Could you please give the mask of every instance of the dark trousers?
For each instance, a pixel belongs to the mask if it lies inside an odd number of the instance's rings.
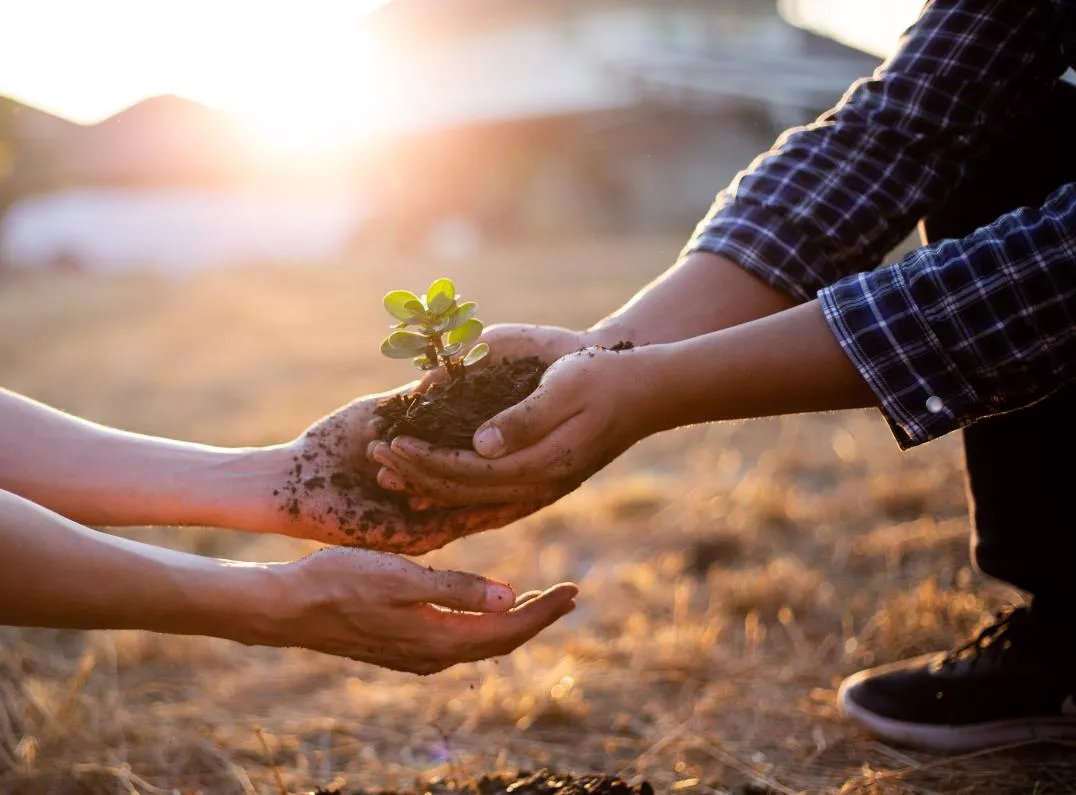
[[[969,499],[973,526],[972,551],[974,562],[981,571],[1034,595],[1036,604],[1076,606],[1076,447],[1076,383],[1024,409],[983,420],[963,430]],[[924,219],[919,228],[925,242],[961,237],[1019,206],[1040,206],[1048,195],[1062,185],[1076,180],[1076,88],[1060,83],[1055,101],[1039,122],[1010,132],[1006,140],[975,165],[974,174],[960,184],[943,208]]]

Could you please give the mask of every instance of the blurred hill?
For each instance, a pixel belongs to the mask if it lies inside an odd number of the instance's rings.
[[[85,240],[50,246],[40,244],[54,217],[69,216],[39,197],[69,190],[160,191],[208,191],[288,197],[347,196],[339,201],[364,207],[351,215],[352,229],[332,233],[349,246],[443,247],[457,252],[490,239],[533,235],[681,231],[686,233],[722,187],[787,127],[808,122],[833,105],[852,81],[870,74],[879,59],[791,25],[781,17],[773,0],[520,0],[510,3],[487,0],[392,0],[377,7],[365,18],[366,32],[386,55],[385,91],[370,112],[378,117],[373,134],[315,167],[307,161],[270,155],[232,115],[174,95],[149,98],[93,126],[79,126],[10,102],[0,105],[0,133],[9,167],[0,170],[0,196],[11,211],[0,222],[0,258],[9,261],[67,259]],[[30,219],[13,204],[37,196]],[[125,221],[106,223],[112,234],[124,234]],[[33,251],[11,240],[34,239]],[[198,235],[197,224],[181,234]]]

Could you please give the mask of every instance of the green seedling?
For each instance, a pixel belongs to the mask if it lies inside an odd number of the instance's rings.
[[[390,291],[384,298],[384,307],[398,322],[391,327],[395,330],[382,341],[380,350],[385,356],[395,359],[409,358],[418,369],[428,371],[443,367],[451,377],[462,377],[466,367],[477,362],[487,355],[489,350],[485,343],[476,344],[463,356],[462,351],[481,336],[484,325],[474,316],[478,305],[473,302],[460,303],[453,282],[446,277],[434,281],[423,296],[404,290]]]

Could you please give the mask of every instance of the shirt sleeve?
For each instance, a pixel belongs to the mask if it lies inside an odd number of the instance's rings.
[[[929,209],[943,201],[993,137],[1037,107],[1066,68],[1050,0],[934,0],[903,37],[898,52],[869,78],[855,83],[835,108],[811,125],[786,131],[771,150],[760,156],[720,194],[683,252],[706,251],[725,255],[770,284],[801,300],[811,300],[820,289],[850,273],[872,269],[902,241]]]
[[[1067,184],[1052,194],[1041,208],[1021,208],[959,240],[945,240],[909,253],[901,261],[869,272],[848,276],[817,294],[824,314],[843,349],[879,399],[882,410],[902,448],[917,445],[988,416],[1029,405],[1076,378],[1076,183]]]

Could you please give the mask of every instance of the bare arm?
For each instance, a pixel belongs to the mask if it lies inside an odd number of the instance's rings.
[[[643,404],[649,432],[703,422],[877,406],[877,398],[843,351],[824,318],[817,299],[759,320],[673,344],[641,349],[639,365],[651,387]],[[624,358],[622,365],[633,369],[633,361]]]
[[[851,273],[871,271],[914,227],[917,221],[940,203],[1006,130],[1033,123],[1055,80],[1066,70],[1062,40],[1048,3],[969,0],[933,0],[902,39],[900,50],[868,79],[855,82],[837,106],[812,124],[788,130],[723,190],[687,245],[685,257],[625,306],[584,333],[544,327],[493,326],[485,337],[495,357],[534,354],[553,360],[585,345],[608,345],[625,338],[638,344],[670,342],[734,326],[813,299],[820,289]]]
[[[251,450],[220,448],[131,433],[89,422],[8,391],[0,390],[0,487],[85,524],[104,526],[165,524],[217,524],[226,502],[224,495],[246,481],[252,491],[256,474],[269,474],[269,456],[261,454],[262,470],[256,473]],[[283,459],[283,451],[277,451],[276,458]]]
[[[760,319],[683,341],[644,346],[620,352],[590,348],[564,357],[552,364],[535,393],[482,426],[476,435],[477,453],[440,450],[414,439],[396,439],[391,445],[379,444],[373,452],[379,463],[396,472],[418,497],[436,504],[463,504],[541,498],[549,500],[566,493],[640,439],[672,427],[708,422],[878,405],[877,398],[845,354],[825,320],[817,300]]]
[[[188,525],[226,527],[253,532],[273,532],[322,542],[409,554],[421,554],[469,534],[505,525],[538,506],[506,505],[461,510],[405,511],[372,486],[375,468],[364,457],[366,446],[374,437],[370,422],[375,405],[384,395],[368,395],[331,413],[286,444],[253,448],[221,448],[125,432],[86,421],[15,394],[0,389],[0,487],[83,524],[99,526]]]
[[[623,339],[640,344],[673,342],[726,328],[771,314],[795,305],[796,301],[726,257],[705,252],[696,252],[685,257],[655,280],[641,290],[624,306],[586,331],[584,343],[611,345]]]
[[[265,630],[271,616],[279,609],[281,581],[269,566],[228,562],[168,550],[93,531],[14,494],[0,491],[0,624],[84,628],[135,628],[174,633],[211,635],[251,641]],[[240,638],[239,630],[250,635]]]
[[[126,628],[189,635],[215,636],[247,644],[302,647],[416,673],[432,673],[454,664],[508,653],[574,607],[575,586],[561,585],[514,607],[512,590],[504,584],[464,572],[435,571],[395,556],[355,549],[326,549],[295,562],[276,564],[247,564],[201,557],[110,536],[79,525],[14,494],[0,491],[0,624],[91,629]]]
[[[701,251],[685,256],[655,280],[641,289],[622,307],[584,331],[552,326],[521,324],[500,324],[488,327],[482,337],[494,353],[483,362],[498,361],[503,357],[537,356],[549,362],[585,347],[598,346],[610,347],[622,341],[644,344],[672,342],[715,331],[772,314],[795,305],[797,301],[725,256]]]

